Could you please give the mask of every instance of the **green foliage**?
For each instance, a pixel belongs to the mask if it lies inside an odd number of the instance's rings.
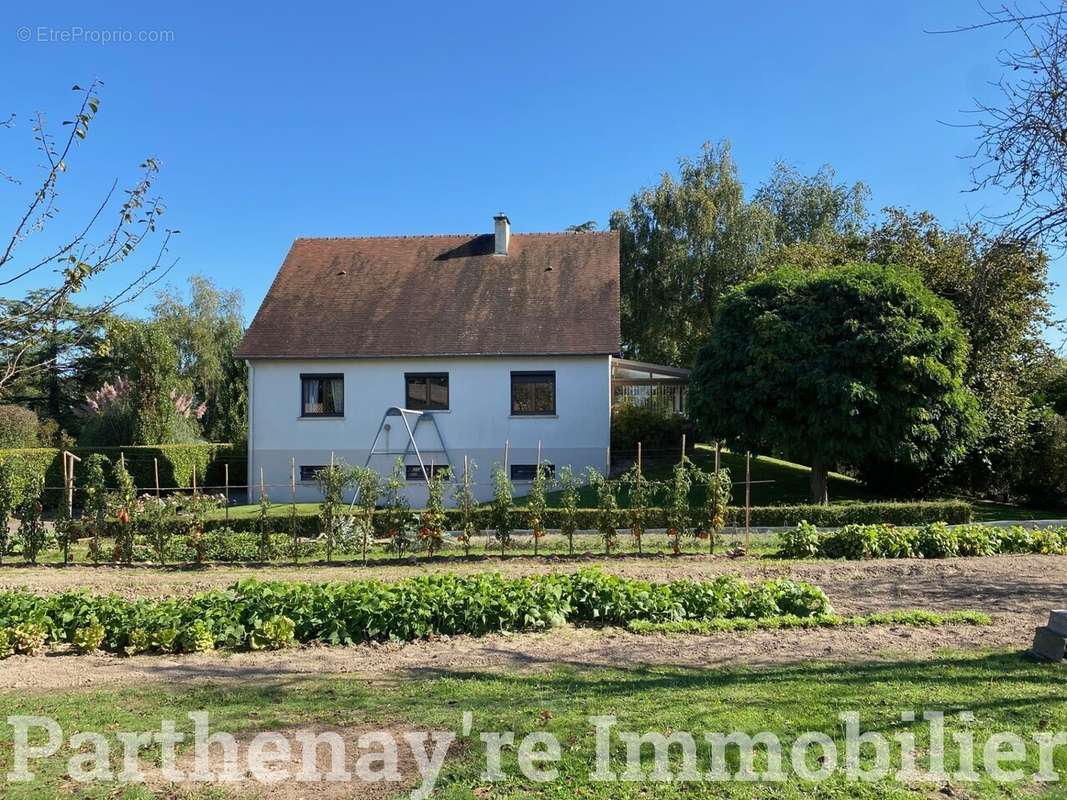
[[[690,414],[704,433],[731,443],[736,450],[773,451],[807,459],[812,466],[813,501],[824,500],[826,473],[831,465],[877,458],[930,470],[950,467],[966,453],[978,431],[980,416],[974,397],[963,383],[968,345],[951,304],[935,296],[913,273],[875,266],[846,266],[809,274],[785,269],[731,292],[723,301],[709,342],[702,350],[691,379]]]
[[[100,555],[100,537],[104,534],[108,507],[108,499],[106,483],[106,472],[110,463],[104,454],[94,453],[85,461],[85,473],[83,519],[91,526],[90,535],[92,539],[90,550],[93,561],[98,562]]]
[[[143,495],[138,502],[134,525],[136,531],[151,547],[155,560],[161,566],[165,566],[170,547],[171,538],[178,526],[176,518],[176,502],[169,498],[158,497],[154,495]]]
[[[124,461],[120,459],[113,464],[113,482],[115,486],[111,504],[115,511],[115,515],[119,524],[116,534],[116,545],[114,560],[129,563],[133,560],[134,529],[136,510],[136,486],[130,473],[126,470]]]
[[[531,530],[534,544],[534,555],[538,554],[540,540],[546,533],[545,516],[547,509],[547,501],[546,492],[548,467],[539,464],[531,483],[526,505],[527,525]]]
[[[611,483],[594,467],[588,467],[587,473],[589,485],[594,489],[597,501],[596,518],[596,528],[604,544],[605,554],[610,554],[617,542],[618,509],[615,494]]]
[[[104,641],[106,634],[104,627],[97,622],[75,629],[72,637],[71,642],[80,653],[86,654],[94,652],[100,648]]]
[[[261,486],[258,501],[258,513],[256,519],[256,527],[258,535],[258,550],[261,554],[269,539],[271,531],[271,516],[272,502],[268,491],[265,486]],[[333,525],[329,524],[319,529],[328,531],[327,536],[333,536]],[[320,516],[320,526],[322,521]]]
[[[716,470],[712,469],[706,472],[693,465],[694,482],[703,486],[704,490],[703,505],[694,510],[697,518],[695,524],[699,535],[706,536],[709,542],[709,551],[713,552],[716,539],[719,533],[725,525],[728,505],[732,489],[729,471],[723,468]]]
[[[474,478],[477,468],[475,463],[469,459],[465,459],[465,468],[462,477],[453,490],[453,498],[458,514],[457,526],[460,532],[459,537],[463,545],[465,555],[469,556],[471,543],[480,529],[478,522],[478,504],[475,493],[475,483]]]
[[[42,503],[43,483],[39,477],[33,477],[26,487],[18,510],[19,524],[17,536],[24,560],[35,565],[39,554],[47,544],[47,534],[43,519],[43,507]]]
[[[623,476],[621,482],[628,494],[629,505],[626,509],[626,517],[633,543],[640,554],[643,536],[646,525],[651,488],[650,483],[643,473],[639,463],[635,462]]]
[[[341,645],[370,641],[409,640],[441,635],[480,635],[497,631],[541,630],[563,624],[624,625],[638,619],[656,623],[745,617],[753,619],[788,614],[809,618],[833,612],[824,592],[812,585],[784,579],[750,584],[736,577],[655,583],[609,575],[593,569],[569,573],[508,578],[493,574],[460,575],[448,574],[426,575],[390,583],[373,580],[331,583],[241,581],[226,592],[215,591],[184,598],[134,599],[74,592],[43,596],[24,591],[0,592],[0,629],[13,639],[14,649],[39,651],[47,642],[90,642],[102,629],[105,633],[98,645],[111,652],[192,652],[217,646],[275,649],[310,642]]]
[[[406,481],[406,472],[403,459],[397,458],[392,471],[385,483],[383,496],[385,505],[384,511],[386,534],[389,540],[389,547],[401,558],[416,546],[416,533],[418,526],[418,517],[412,514],[409,502],[404,492]]]
[[[667,533],[671,540],[673,551],[677,554],[681,552],[681,538],[689,533],[691,521],[689,498],[691,486],[691,472],[689,459],[685,456],[673,467],[672,476],[667,488],[668,494],[667,503]]]
[[[686,634],[709,635],[714,633],[759,630],[802,629],[836,627],[864,627],[878,625],[901,625],[921,627],[935,627],[949,625],[965,625],[984,626],[992,624],[992,619],[988,614],[974,611],[956,611],[943,614],[922,610],[904,610],[848,617],[832,614],[823,614],[811,616],[782,615],[757,619],[745,618],[721,618],[709,620],[686,620],[658,623],[637,620],[626,625],[629,631],[640,634]]]
[[[266,620],[257,622],[249,637],[249,648],[253,650],[281,650],[295,645],[295,624],[293,620],[287,617],[278,615]]]
[[[382,491],[380,474],[375,470],[364,466],[353,467],[352,476],[352,481],[355,488],[357,516],[355,527],[357,542],[361,549],[364,565],[367,561],[367,552],[374,530],[374,520],[375,510]]]
[[[560,471],[555,483],[556,488],[560,493],[559,520],[558,525],[560,532],[568,539],[568,550],[570,554],[574,554],[574,543],[573,539],[577,528],[580,481],[573,471],[570,465],[564,465]],[[546,524],[551,526],[546,520]]]
[[[427,484],[428,496],[427,505],[421,516],[419,532],[419,541],[431,557],[443,546],[446,518],[446,511],[444,501],[444,474],[431,468]]]
[[[612,408],[611,421],[611,445],[613,453],[636,453],[639,442],[646,454],[668,450],[676,453],[684,434],[689,435],[692,442],[692,429],[685,416],[668,411],[625,402]]]
[[[167,329],[160,323],[124,320],[114,328],[109,338],[116,360],[123,365],[125,376],[130,382],[129,405],[134,416],[133,441],[113,444],[151,445],[173,443],[184,443],[199,440],[199,425],[188,423],[177,411],[173,396],[178,390],[179,354],[175,343]]]
[[[850,525],[824,533],[809,523],[802,522],[796,529],[779,535],[779,556],[785,558],[840,558],[854,560],[877,558],[923,558],[934,559],[961,556],[967,557],[1025,553],[1067,554],[1067,527],[1027,530],[1019,526],[1000,528],[971,524],[951,528],[943,522],[930,523],[919,527],[898,527],[884,524]]]
[[[5,461],[0,461],[0,564],[10,548],[10,520],[17,510],[23,493],[22,479],[12,463]]]
[[[325,537],[327,561],[331,561],[337,544],[342,523],[341,512],[344,491],[351,485],[353,474],[343,463],[334,463],[316,472],[316,476],[323,499],[319,513],[321,535]],[[264,526],[264,542],[268,534]]]
[[[495,530],[495,534],[500,546],[502,556],[510,543],[515,524],[515,516],[512,509],[513,501],[513,485],[504,467],[498,465],[493,470],[492,474],[493,496],[490,515],[491,519],[491,525]]]
[[[16,405],[6,404],[0,404],[0,448],[31,448],[36,446],[38,442],[38,420],[33,411]]]

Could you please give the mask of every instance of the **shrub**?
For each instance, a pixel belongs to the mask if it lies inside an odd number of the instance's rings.
[[[611,420],[611,447],[614,452],[623,453],[636,451],[638,443],[641,443],[645,452],[661,450],[675,450],[679,445],[683,434],[689,433],[692,441],[690,426],[686,418],[680,415],[630,403],[624,403],[613,408]]]
[[[957,555],[959,551],[956,535],[945,522],[936,522],[924,526],[918,530],[915,540],[915,550],[917,554],[925,558],[943,558]]]
[[[80,653],[90,653],[99,649],[105,638],[105,630],[103,626],[98,623],[93,623],[86,626],[82,627],[76,629],[72,637],[72,643]]]
[[[797,559],[808,558],[813,558],[821,553],[822,538],[816,526],[803,520],[792,530],[779,534],[780,547],[779,552],[780,557]]]
[[[574,554],[574,543],[573,539],[578,525],[579,480],[569,465],[565,465],[561,470],[555,485],[560,492],[560,507],[558,511],[558,521],[555,526],[546,518],[545,525],[549,527],[557,527],[568,540],[568,550],[569,554]]]
[[[34,448],[37,444],[38,420],[33,411],[16,405],[6,404],[0,404],[0,448]]]
[[[824,537],[822,544],[822,550],[825,556],[831,558],[843,558],[853,560],[858,560],[879,557],[881,553],[879,541],[882,526],[870,525],[848,525],[838,530],[831,532]]]
[[[42,515],[43,511],[42,502],[43,486],[40,477],[34,477],[26,488],[18,510],[19,520],[19,525],[17,534],[24,560],[35,565],[39,554],[45,547],[47,542],[47,534]]]
[[[510,542],[514,528],[513,495],[513,485],[504,468],[496,465],[492,473],[493,497],[491,508],[491,521],[503,555]]]

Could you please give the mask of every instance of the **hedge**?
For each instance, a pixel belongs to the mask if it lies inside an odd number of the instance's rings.
[[[964,501],[951,500],[928,502],[897,502],[751,507],[750,524],[755,527],[781,527],[795,525],[802,521],[826,527],[835,527],[851,524],[887,523],[892,524],[919,524],[942,521],[951,524],[965,524],[972,520],[972,506]],[[208,519],[207,529],[226,527],[245,532],[258,531],[259,522],[257,517],[225,518]],[[667,528],[668,508],[651,507],[646,510],[645,528]],[[594,508],[577,509],[577,529],[582,530],[596,530],[599,510]],[[318,536],[318,517],[310,514],[299,514],[297,518],[298,533],[302,536]],[[543,516],[545,528],[559,531],[563,512],[558,508],[549,508]],[[744,524],[744,508],[729,507],[726,516],[726,526],[741,528]],[[269,517],[272,530],[279,533],[290,532],[291,524],[287,515]],[[462,518],[459,509],[446,509],[446,524],[449,529],[460,530]],[[490,506],[480,506],[477,511],[478,523],[483,530],[491,529]],[[523,529],[528,508],[520,506],[513,509],[516,526]],[[617,526],[621,529],[627,527],[626,509],[619,509]],[[377,519],[384,519],[386,511],[380,509],[376,514]],[[274,509],[285,509],[285,504],[277,504]]]
[[[124,456],[127,469],[140,489],[147,490],[155,486],[154,459],[158,459],[160,484],[165,487],[191,486],[194,469],[199,485],[222,486],[224,479],[224,465],[229,462],[231,479],[241,485],[246,477],[246,454],[243,446],[221,443],[199,443],[150,446],[75,448],[69,450],[83,460],[75,465],[75,488],[83,486],[85,461],[94,453],[101,453],[113,462]],[[0,462],[14,462],[17,473],[26,478],[40,474],[49,490],[45,496],[46,506],[55,507],[62,495],[63,477],[62,450],[55,448],[0,449]]]
[[[727,575],[711,581],[681,580],[661,584],[609,575],[595,569],[573,573],[509,578],[497,574],[420,576],[390,583],[373,580],[327,583],[241,581],[227,591],[213,591],[186,598],[136,599],[71,592],[43,597],[24,590],[0,592],[0,655],[37,652],[48,642],[72,643],[84,650],[104,649],[130,655],[139,652],[189,652],[220,647],[278,648],[297,643],[320,642],[335,645],[391,640],[411,640],[440,635],[479,635],[497,631],[541,630],[564,624],[624,625],[639,620],[657,623],[725,618],[810,617],[833,613],[828,599],[819,587],[785,578],[751,583]]]
[[[816,526],[803,522],[791,531],[780,534],[779,556],[787,558],[834,558],[852,560],[880,558],[932,558],[985,556],[1003,554],[1067,554],[1067,527],[1027,529],[1019,525],[1008,527],[991,527],[973,524],[950,528],[943,522],[930,523],[921,527],[897,527],[890,525],[849,525],[834,531],[819,531]]]

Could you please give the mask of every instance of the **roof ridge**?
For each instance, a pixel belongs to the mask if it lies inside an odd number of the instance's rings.
[[[414,234],[339,236],[301,236],[295,237],[294,241],[339,241],[362,240],[459,238],[465,237],[494,236],[493,232],[467,233]],[[563,231],[529,232],[521,231],[519,232],[512,232],[511,236],[535,236],[540,237],[559,236],[603,235],[614,233],[614,231]]]

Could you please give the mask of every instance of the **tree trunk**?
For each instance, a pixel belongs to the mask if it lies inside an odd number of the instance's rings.
[[[812,504],[824,504],[828,503],[828,465],[818,460],[814,460],[811,466],[810,477],[810,487]]]

